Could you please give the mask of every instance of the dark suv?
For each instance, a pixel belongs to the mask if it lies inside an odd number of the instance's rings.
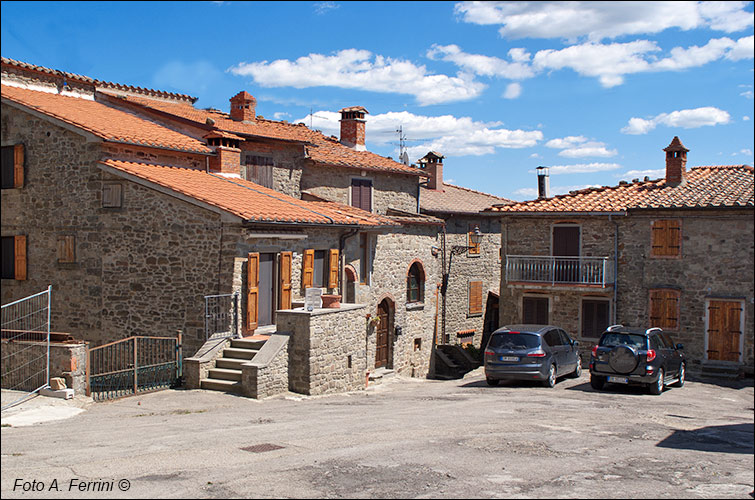
[[[650,393],[657,395],[661,393],[666,385],[683,386],[685,381],[686,362],[682,350],[682,344],[674,344],[668,333],[659,328],[642,329],[615,325],[609,327],[602,335],[598,344],[592,350],[590,364],[591,386],[599,391],[606,383],[631,384],[638,384],[647,386]]]

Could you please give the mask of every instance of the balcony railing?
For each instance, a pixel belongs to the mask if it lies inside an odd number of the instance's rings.
[[[511,282],[525,282],[559,284],[592,285],[598,285],[605,287],[607,283],[611,283],[611,279],[608,262],[608,257],[572,257],[538,256],[506,255],[506,281]]]

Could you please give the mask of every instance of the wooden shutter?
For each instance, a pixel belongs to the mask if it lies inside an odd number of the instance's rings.
[[[24,144],[18,144],[14,146],[14,188],[18,188],[23,187],[24,181]]]
[[[14,238],[14,243],[15,249],[14,258],[15,262],[14,277],[17,280],[27,280],[27,244],[25,235],[16,235]]]
[[[72,235],[62,235],[58,237],[57,247],[58,261],[60,263],[71,263],[75,262],[75,237]]]
[[[655,289],[657,290],[650,290],[650,327],[659,327],[665,329],[678,329],[679,317],[679,304],[680,292],[675,290]]]
[[[366,211],[371,211],[371,201],[372,181],[365,179],[352,179],[352,196],[351,205]]]
[[[259,282],[259,253],[249,253],[247,265],[247,321],[246,326],[249,333],[253,332],[258,326]]]
[[[482,313],[482,281],[469,281],[469,314],[478,314]]]
[[[667,255],[672,256],[679,256],[681,253],[681,225],[679,220],[667,220]]]
[[[652,231],[651,256],[679,256],[681,248],[681,225],[679,220],[657,220],[652,222]]]
[[[303,254],[303,261],[302,284],[303,288],[310,288],[313,286],[314,266],[314,249],[306,249]]]
[[[338,287],[339,277],[339,249],[329,249],[329,271],[328,288],[334,289]]]
[[[279,273],[280,279],[280,309],[291,309],[292,305],[292,287],[291,282],[292,260],[292,252],[281,252],[279,261],[280,269]]]

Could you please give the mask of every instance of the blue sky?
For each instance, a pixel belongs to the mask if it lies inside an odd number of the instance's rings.
[[[688,149],[688,166],[753,163],[753,2],[98,2],[1,2],[1,56],[114,82],[199,96],[196,106],[228,110],[230,97],[244,89],[257,98],[257,113],[265,118],[304,122],[331,135],[339,135],[338,109],[359,104],[368,110],[367,149],[397,159],[401,126],[412,163],[432,149],[445,155],[444,177],[451,183],[518,200],[536,198],[536,166],[550,166],[552,192],[557,194],[592,185],[616,185],[621,180],[664,177],[664,149],[677,134]]]

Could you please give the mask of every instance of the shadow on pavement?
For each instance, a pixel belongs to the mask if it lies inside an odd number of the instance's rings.
[[[676,430],[669,436],[657,444],[658,447],[724,453],[735,453],[752,455],[755,449],[754,442],[753,425],[749,423],[715,426],[709,426],[690,431],[682,430]]]

